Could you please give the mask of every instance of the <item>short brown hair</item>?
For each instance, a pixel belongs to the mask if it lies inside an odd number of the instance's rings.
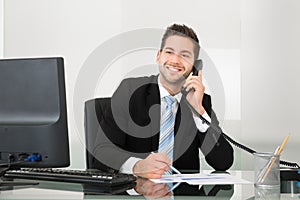
[[[193,29],[184,25],[174,24],[168,27],[167,28],[162,38],[162,40],[160,50],[161,50],[164,48],[166,39],[171,36],[172,36],[176,35],[191,38],[194,44],[194,55],[195,60],[198,58],[200,49],[199,41],[197,36]]]

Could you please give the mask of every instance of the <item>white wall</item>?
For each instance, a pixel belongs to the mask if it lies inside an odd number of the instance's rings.
[[[296,0],[291,0],[287,1],[281,0],[254,0],[250,1],[242,0],[241,17],[242,21],[241,32],[242,37],[241,50],[241,62],[242,122],[242,140],[262,151],[269,151],[276,148],[281,142],[287,134],[292,134],[282,155],[283,160],[284,159],[300,162],[300,158],[298,154],[300,150],[299,144],[300,140],[299,114],[300,112],[300,92],[299,94],[300,82],[299,78],[300,70],[299,60],[300,32],[300,15],[299,11],[300,7],[300,2]]]
[[[84,168],[83,122],[79,120],[75,122],[74,109],[83,110],[83,108],[73,107],[73,94],[77,77],[87,58],[100,46],[106,41],[127,31],[149,28],[162,29],[174,22],[187,24],[193,27],[199,35],[204,50],[212,60],[223,83],[225,95],[225,103],[216,98],[212,98],[218,115],[224,114],[223,126],[232,137],[255,146],[259,150],[272,151],[281,141],[287,132],[292,133],[293,140],[287,146],[295,144],[293,149],[299,150],[296,144],[299,139],[299,128],[296,124],[299,96],[296,91],[300,84],[296,76],[299,71],[297,67],[297,48],[300,40],[295,36],[299,35],[298,15],[299,5],[298,0],[267,0],[263,1],[231,0],[224,1],[188,0],[184,1],[176,0],[170,0],[162,1],[158,0],[146,1],[133,0],[129,1],[123,0],[102,1],[94,0],[28,0],[24,1],[12,0],[4,0],[4,38],[4,57],[24,57],[60,55],[65,58],[69,117],[69,125],[73,168]],[[112,71],[121,66],[124,73],[128,70],[128,64],[142,65],[154,63],[155,50],[135,52],[122,57],[112,63]],[[103,79],[111,82],[104,82],[98,81],[95,91],[95,96],[111,94],[120,79],[120,74],[114,72],[103,74]],[[248,158],[246,153],[237,152],[243,157]],[[212,91],[213,97],[217,96],[216,91]],[[275,117],[277,113],[285,118]],[[287,101],[286,96],[293,97]],[[86,100],[93,96],[85,96]],[[283,107],[282,102],[287,102]]]

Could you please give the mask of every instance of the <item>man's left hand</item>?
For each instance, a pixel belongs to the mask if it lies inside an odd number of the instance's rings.
[[[205,110],[203,106],[202,107],[202,102],[205,89],[205,88],[202,82],[202,70],[198,71],[198,76],[191,75],[187,78],[185,83],[183,87],[185,87],[187,92],[190,91],[187,95],[187,101],[197,110],[199,114],[203,115],[205,112]]]

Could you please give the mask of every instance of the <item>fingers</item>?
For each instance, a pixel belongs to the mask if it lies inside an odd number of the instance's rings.
[[[204,92],[205,88],[202,82],[202,73],[200,70],[198,73],[198,76],[189,76],[186,81],[184,85],[182,86],[185,87],[187,92],[191,90],[192,89],[196,90],[194,91],[199,91]]]
[[[199,80],[197,81],[202,82],[202,70],[199,70],[197,75],[193,75],[191,74],[187,77],[184,87],[186,87],[186,86],[190,80]]]
[[[201,82],[202,82],[202,70],[199,70],[198,73],[198,77]]]
[[[152,154],[148,156],[149,157],[151,156],[153,159],[159,162],[167,164],[172,164],[172,162],[168,157],[166,153],[152,153]]]
[[[156,174],[158,174],[162,175],[165,171],[169,170],[169,165],[173,162],[167,157],[166,153],[154,153],[148,156],[150,161],[153,163],[153,169]]]
[[[169,164],[171,164],[171,160],[169,159],[165,153],[153,153],[155,154],[150,154],[146,159],[138,161],[135,165],[133,169],[133,173],[138,176],[146,178],[161,178],[162,174],[166,171],[169,170]]]
[[[202,82],[202,70],[198,71],[198,75],[196,76],[189,76],[186,80],[185,84],[183,86],[188,93],[186,96],[187,101],[188,101],[193,108],[200,114],[202,114],[206,111],[205,110],[202,105],[202,102],[205,90],[205,87]]]

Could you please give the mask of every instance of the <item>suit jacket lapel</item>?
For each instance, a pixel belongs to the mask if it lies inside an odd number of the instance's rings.
[[[146,105],[149,106],[156,106],[152,108],[151,108],[153,116],[151,116],[151,128],[150,132],[152,135],[151,139],[152,138],[151,142],[152,150],[155,151],[157,150],[159,141],[160,120],[160,94],[158,84],[158,76],[155,76],[150,79],[150,83],[147,92],[148,92],[146,100]],[[149,113],[150,115],[152,114],[150,113]]]

